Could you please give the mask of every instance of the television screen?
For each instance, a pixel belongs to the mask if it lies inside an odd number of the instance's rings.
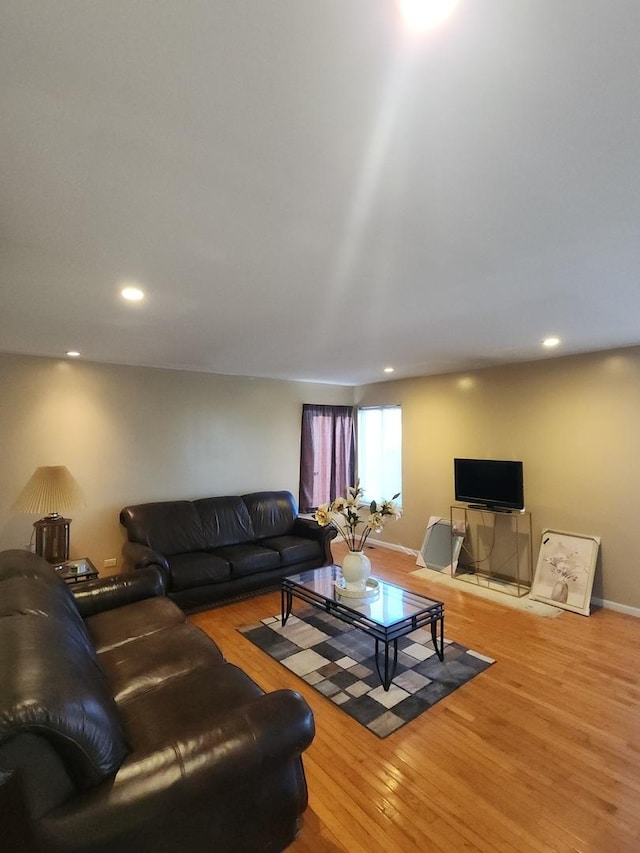
[[[490,509],[524,510],[523,463],[518,461],[471,459],[454,458],[454,486],[455,500],[464,503],[475,504]]]

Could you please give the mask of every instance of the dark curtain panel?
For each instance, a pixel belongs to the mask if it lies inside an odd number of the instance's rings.
[[[303,404],[301,439],[300,490],[299,506],[301,512],[312,512],[320,505],[332,501],[337,495],[344,495],[347,486],[353,485],[355,478],[355,425],[353,408],[349,406],[339,406]]]

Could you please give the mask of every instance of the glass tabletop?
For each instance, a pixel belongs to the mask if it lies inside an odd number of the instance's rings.
[[[98,573],[95,567],[89,558],[81,558],[67,561],[55,567],[56,571],[61,577],[68,578],[81,578],[88,575],[97,577]]]
[[[377,578],[378,590],[377,596],[371,600],[355,599],[341,595],[336,583],[341,581],[342,574],[339,566],[331,565],[289,576],[283,579],[283,585],[300,589],[331,602],[335,602],[343,609],[349,610],[383,627],[389,627],[417,616],[432,611],[436,614],[442,611],[442,602],[424,597]]]

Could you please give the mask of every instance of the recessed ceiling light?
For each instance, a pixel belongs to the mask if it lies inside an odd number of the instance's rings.
[[[135,286],[124,286],[121,291],[121,295],[126,301],[136,302],[140,301],[144,299],[144,292],[139,287]]]
[[[80,352],[76,350],[70,350],[66,352],[66,355],[71,358],[76,358],[80,356]]]
[[[384,368],[384,372],[388,374],[392,373],[394,372],[394,368],[389,366]]]
[[[458,0],[398,0],[399,9],[407,29],[416,34],[425,32],[437,27],[450,17],[458,3]]]
[[[560,338],[553,336],[547,338],[542,341],[543,346],[547,348],[554,348],[560,344]]]

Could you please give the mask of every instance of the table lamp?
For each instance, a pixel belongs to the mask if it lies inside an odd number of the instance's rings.
[[[71,519],[62,517],[60,513],[84,504],[84,499],[79,485],[65,466],[42,466],[37,468],[12,507],[17,511],[27,514],[45,513],[46,515],[34,523],[35,535],[35,552],[54,565],[59,565],[69,559],[69,527]]]

